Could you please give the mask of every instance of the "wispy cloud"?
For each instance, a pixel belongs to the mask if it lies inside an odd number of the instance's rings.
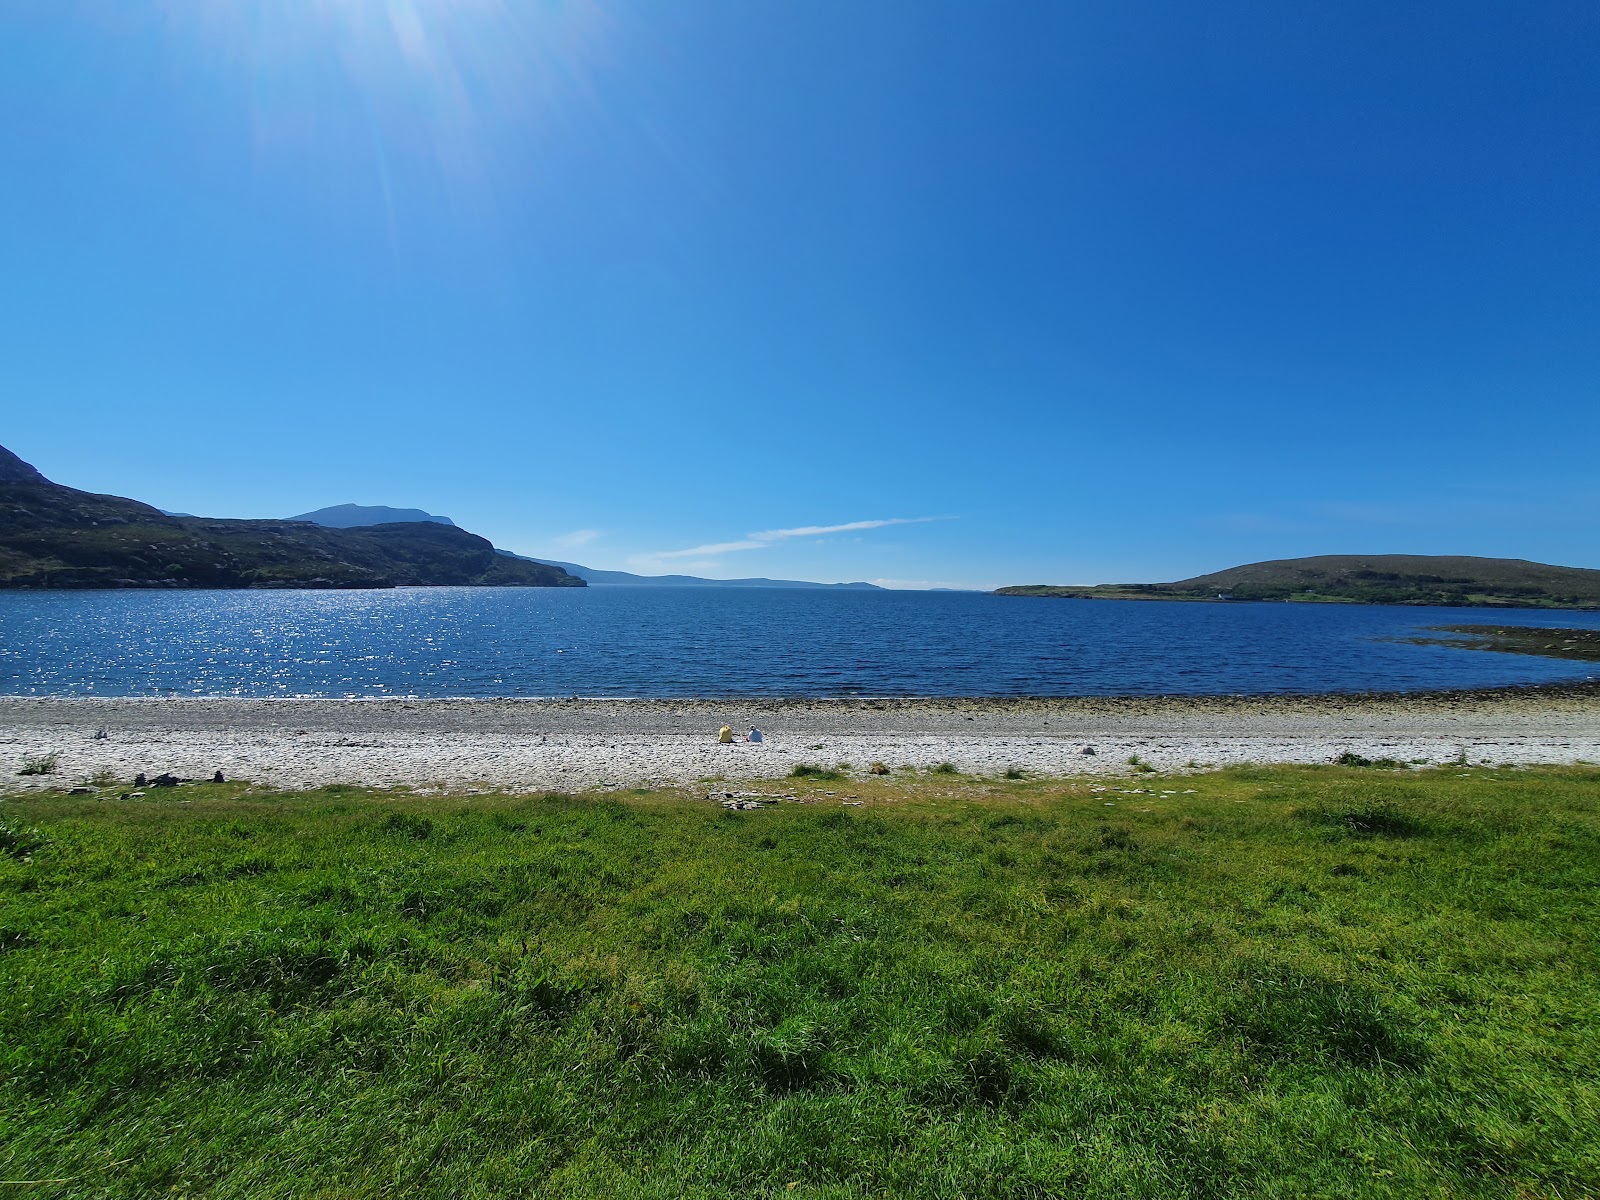
[[[579,529],[556,537],[552,540],[557,544],[567,548],[577,548],[589,544],[602,536],[602,532],[594,529]]]
[[[892,590],[935,590],[935,589],[985,592],[994,590],[997,585],[965,582],[930,580],[912,580],[885,578],[876,578],[869,581],[877,586]]]
[[[763,548],[771,543],[753,540],[707,544],[678,550],[655,552],[646,557],[662,559],[696,558],[740,551]]]
[[[817,536],[910,524],[926,523],[948,518],[930,517],[867,520],[827,526],[807,526],[749,534],[749,537],[765,543],[786,538]]]
[[[839,533],[854,532],[893,526],[924,523],[945,519],[937,517],[919,517],[866,520],[833,525],[816,525],[749,533],[743,540],[702,545],[678,550],[656,552],[648,557],[663,560],[704,557],[765,548],[775,543],[791,538],[816,537]]]

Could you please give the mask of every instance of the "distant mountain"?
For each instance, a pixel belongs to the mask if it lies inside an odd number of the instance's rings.
[[[833,584],[764,578],[748,578],[727,580],[678,575],[649,576],[617,571],[601,570],[555,560],[539,560],[500,551],[508,556],[552,566],[584,579],[589,585],[599,587],[714,587],[737,588],[813,589],[885,590],[874,584],[863,582]]]
[[[296,521],[307,521],[329,528],[345,528],[366,527],[380,524],[430,522],[454,526],[454,522],[448,517],[431,514],[419,509],[406,509],[377,505],[342,504],[316,510],[288,519]]]
[[[301,521],[214,519],[170,516],[146,504],[122,497],[93,494],[55,484],[13,454],[0,447],[0,588],[366,588],[410,585],[585,586],[583,580],[551,566],[505,558],[485,539],[439,522],[392,523],[339,530]]]
[[[996,594],[1095,599],[1215,599],[1483,607],[1600,608],[1600,570],[1542,564],[1524,560],[1450,556],[1394,555],[1352,556],[1330,555],[1250,564],[1171,583],[1098,585],[1093,587],[1030,585],[1000,588]]]

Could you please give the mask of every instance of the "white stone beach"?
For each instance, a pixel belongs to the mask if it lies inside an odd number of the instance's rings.
[[[140,772],[203,779],[220,770],[228,777],[287,789],[341,783],[453,791],[480,788],[521,791],[656,787],[780,777],[802,763],[864,771],[875,761],[896,769],[949,763],[965,774],[998,774],[1012,767],[1049,776],[1127,773],[1131,755],[1162,771],[1252,764],[1329,762],[1346,753],[1403,761],[1548,764],[1600,763],[1600,687],[1578,685],[1402,696],[908,700],[348,700],[0,698],[0,761],[11,789],[62,788],[106,769],[125,780]],[[752,724],[764,730],[763,743],[718,744],[717,731],[725,722],[741,733]],[[15,773],[25,758],[57,755],[54,773],[22,776]]]

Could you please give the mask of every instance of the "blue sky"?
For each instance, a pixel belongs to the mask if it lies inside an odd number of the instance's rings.
[[[1470,553],[1600,567],[1600,154],[1600,9],[1587,3],[953,3],[942,0],[547,0],[8,0],[0,9],[0,441],[61,482],[207,515],[280,516],[345,501],[425,507],[516,550],[620,569],[969,585],[1169,579],[1266,557],[1337,552]]]

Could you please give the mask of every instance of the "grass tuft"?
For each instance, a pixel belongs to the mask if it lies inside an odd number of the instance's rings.
[[[1295,815],[1357,837],[1413,838],[1426,835],[1429,831],[1425,822],[1389,804],[1367,802],[1328,808],[1319,808]]]
[[[838,770],[809,764],[796,764],[790,772],[790,777],[811,779],[817,781],[837,781],[846,777]]]
[[[16,774],[23,776],[34,776],[54,774],[58,770],[59,758],[59,753],[51,753],[43,755],[25,758]]]
[[[10,823],[2,823],[0,827],[0,853],[21,862],[30,861],[32,855],[46,844],[47,840],[37,828]]]
[[[408,813],[392,813],[384,823],[384,828],[390,832],[419,841],[429,838],[433,832],[433,823],[429,818]]]
[[[1385,769],[1392,770],[1405,768],[1407,764],[1397,759],[1386,757],[1371,759],[1352,752],[1346,751],[1332,761],[1337,765],[1359,768]]]
[[[1417,1033],[1383,1004],[1371,987],[1356,982],[1342,981],[1266,958],[1243,962],[1234,973],[1228,997],[1219,1014],[1223,1028],[1261,1057],[1293,1063],[1326,1061],[1362,1068],[1414,1070],[1421,1065],[1425,1052]]]

